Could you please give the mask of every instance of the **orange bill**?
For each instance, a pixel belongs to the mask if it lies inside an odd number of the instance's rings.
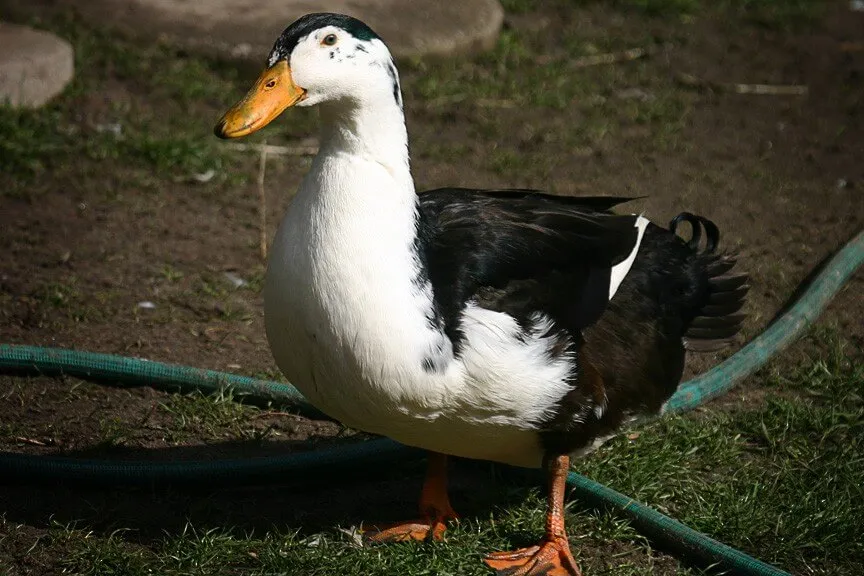
[[[265,70],[247,94],[224,114],[214,129],[214,134],[221,138],[236,138],[248,135],[264,127],[277,117],[285,109],[294,105],[306,96],[305,90],[295,85],[287,61],[281,59],[277,64]]]

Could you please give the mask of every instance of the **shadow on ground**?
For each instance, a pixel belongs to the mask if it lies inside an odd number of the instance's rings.
[[[4,486],[0,492],[0,509],[6,510],[6,521],[46,528],[55,525],[82,524],[97,534],[107,536],[119,528],[130,530],[123,539],[141,544],[149,544],[173,534],[180,534],[189,523],[202,530],[231,528],[239,533],[265,533],[271,530],[309,534],[376,521],[385,522],[416,517],[424,464],[415,460],[375,469],[364,468],[362,463],[353,473],[326,476],[279,478],[247,484],[242,481],[214,483],[155,485],[147,488],[74,485],[52,486],[50,481]],[[451,498],[455,508],[465,517],[485,517],[494,507],[504,507],[523,500],[530,489],[539,486],[540,477],[536,472],[477,462],[457,461],[451,465]],[[176,461],[210,460],[228,453],[244,452],[249,459],[275,453],[276,447],[259,448],[250,443],[149,450],[114,448],[121,460],[169,460]],[[72,457],[91,456],[90,451],[84,451]]]

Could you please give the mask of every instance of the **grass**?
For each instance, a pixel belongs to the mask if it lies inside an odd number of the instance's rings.
[[[615,0],[615,4],[623,8],[635,10],[647,15],[655,17],[684,16],[696,16],[703,15],[719,8],[737,20],[771,29],[786,30],[795,29],[813,23],[823,8],[822,3],[817,0],[721,0],[717,1],[697,0]]]
[[[101,293],[94,295],[84,296],[81,291],[79,278],[74,275],[69,275],[43,285],[31,297],[34,307],[42,321],[51,322],[70,320],[77,323],[104,319],[105,315],[103,309],[104,304],[112,299],[113,294],[107,293]]]
[[[726,6],[750,22],[772,29],[795,29],[814,22],[824,7],[824,3],[816,0],[724,0]]]
[[[774,29],[792,29],[813,23],[825,6],[818,0],[631,0],[612,0],[611,4],[619,10],[632,11],[651,17],[663,18],[676,17],[697,17],[718,9],[724,11],[727,16],[739,21]],[[503,0],[502,4],[507,14],[524,14],[539,8],[540,0]],[[559,0],[562,4],[587,6],[599,4],[601,0]]]
[[[104,538],[95,537],[74,526],[55,526],[41,545],[61,547],[68,551],[63,567],[72,574],[133,576],[157,573],[169,575],[298,574],[311,575],[354,574],[367,576],[400,574],[452,576],[489,574],[481,561],[481,551],[513,546],[508,532],[513,529],[524,530],[528,522],[533,530],[537,521],[542,521],[534,510],[540,506],[540,500],[532,496],[521,506],[497,516],[495,525],[467,520],[449,529],[447,545],[401,544],[375,547],[361,546],[356,533],[349,529],[335,529],[328,533],[305,535],[295,532],[270,531],[261,535],[240,535],[227,530],[197,530],[190,525],[176,535],[162,539],[152,547],[133,546],[124,538],[126,531],[116,531]],[[606,515],[585,516],[574,519],[573,524],[582,530],[583,541],[621,540],[626,543],[615,551],[618,557],[605,567],[603,573],[618,576],[650,574],[657,554],[625,523]],[[630,554],[644,554],[647,558],[639,567],[626,558]],[[691,574],[690,570],[682,569],[679,574]],[[584,559],[582,564],[589,565],[591,559]]]
[[[252,440],[263,440],[270,432],[269,428],[261,429],[250,426],[250,417],[258,413],[255,409],[235,402],[231,390],[225,390],[210,396],[195,393],[184,395],[172,395],[164,402],[160,403],[159,410],[171,416],[172,423],[164,429],[171,440],[176,441],[190,437],[205,437],[213,439]]]
[[[455,59],[440,61],[409,61],[399,66],[405,78],[406,103],[434,114],[447,115],[458,109],[464,111],[467,140],[489,141],[487,167],[509,181],[547,181],[558,163],[562,147],[581,156],[591,155],[605,146],[607,141],[634,127],[644,128],[644,136],[631,142],[633,150],[654,151],[674,146],[676,133],[684,126],[695,96],[678,89],[671,78],[656,74],[652,68],[638,61],[620,66],[573,67],[572,58],[638,47],[653,51],[657,46],[655,39],[642,36],[629,38],[587,39],[575,31],[565,33],[565,50],[548,55],[543,31],[504,30],[494,50],[473,59]],[[463,144],[429,142],[427,155],[440,158],[459,157]],[[515,135],[504,118],[514,112],[532,119],[533,130]],[[565,124],[554,120],[562,112],[579,116],[574,122]]]

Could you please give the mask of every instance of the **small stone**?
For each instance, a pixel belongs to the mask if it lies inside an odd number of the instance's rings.
[[[154,309],[156,308],[156,304],[150,301],[142,301],[137,304],[138,308],[145,309]]]
[[[232,57],[239,58],[245,58],[249,57],[253,53],[253,49],[252,45],[247,42],[242,42],[231,48],[230,53]]]
[[[239,288],[247,284],[245,280],[234,274],[230,272],[224,272],[224,278],[235,288]]]
[[[618,91],[615,95],[620,99],[631,100],[636,100],[645,102],[654,100],[654,95],[638,88],[629,88]]]
[[[108,123],[104,124],[96,124],[95,128],[97,132],[102,133],[109,133],[113,134],[115,138],[120,139],[122,136],[122,125],[118,123]]]
[[[599,94],[592,94],[584,99],[583,103],[590,106],[599,106],[603,104],[607,101],[607,98]]]
[[[216,174],[216,170],[210,169],[202,173],[197,173],[192,175],[192,179],[196,182],[201,183],[206,183],[211,181]]]
[[[22,26],[13,25],[0,22],[0,101],[15,107],[37,108],[42,106],[63,90],[74,76],[74,51],[69,43],[49,33]]]

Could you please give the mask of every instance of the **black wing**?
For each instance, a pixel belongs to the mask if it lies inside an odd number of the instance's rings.
[[[578,330],[596,320],[606,305],[611,267],[628,257],[637,239],[636,216],[620,216],[608,212],[612,207],[632,199],[604,197],[558,197],[531,190],[501,190],[483,191],[445,187],[419,194],[418,253],[433,289],[437,320],[458,349],[461,339],[459,318],[467,301],[474,300],[484,307],[507,312],[524,325],[533,313],[542,312],[553,318],[558,326],[570,330]]]

